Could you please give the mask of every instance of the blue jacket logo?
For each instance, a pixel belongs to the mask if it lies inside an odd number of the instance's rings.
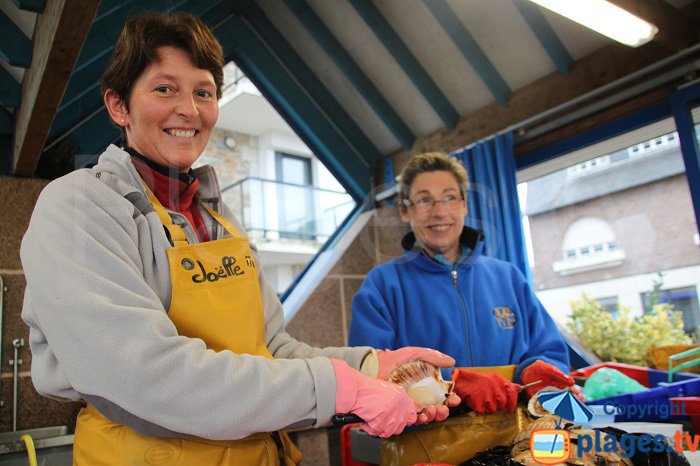
[[[516,317],[510,308],[506,307],[495,307],[493,310],[494,317],[499,326],[504,329],[509,329],[513,328],[516,322]]]

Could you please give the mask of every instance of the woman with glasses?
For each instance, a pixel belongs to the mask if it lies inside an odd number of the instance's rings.
[[[376,267],[370,271],[353,301],[349,343],[390,349],[410,345],[432,347],[455,358],[457,368],[450,374],[455,382],[455,392],[476,412],[491,413],[504,409],[511,413],[516,407],[519,385],[510,381],[526,384],[540,381],[526,389],[530,396],[545,386],[568,387],[573,385],[573,379],[567,375],[569,364],[567,349],[554,323],[519,270],[508,262],[485,256],[483,252],[485,238],[483,233],[463,225],[468,208],[465,195],[469,185],[466,171],[459,162],[443,153],[432,152],[414,156],[406,165],[401,175],[399,209],[401,220],[410,225],[411,231],[402,240],[404,255]],[[490,367],[486,371],[467,368]]]

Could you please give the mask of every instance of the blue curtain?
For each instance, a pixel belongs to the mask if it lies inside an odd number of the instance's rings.
[[[530,276],[517,192],[512,131],[468,148],[461,149],[451,154],[462,162],[469,176],[470,184],[468,195],[468,213],[465,219],[465,225],[481,230],[486,235],[485,250],[487,255],[509,261],[516,265],[530,281]]]

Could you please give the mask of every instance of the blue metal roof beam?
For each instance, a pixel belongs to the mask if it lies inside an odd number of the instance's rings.
[[[319,108],[325,118],[335,126],[337,135],[343,137],[353,150],[354,158],[358,159],[365,167],[371,167],[382,155],[327,89],[269,20],[257,4],[249,1],[244,3],[244,17],[248,25],[255,33],[271,54],[269,58],[274,58],[279,65],[307,96],[310,103]]]
[[[287,5],[317,42],[321,46],[359,93],[379,116],[387,127],[400,143],[404,149],[410,149],[416,137],[397,113],[386,100],[341,44],[311,8],[305,0],[285,0]]]
[[[131,0],[120,2],[113,0],[105,0],[100,3],[98,12],[93,22],[73,72],[78,72],[88,65],[97,57],[112,50],[127,18],[130,14],[137,13]],[[154,11],[159,7],[155,4],[153,7]]]
[[[573,60],[566,48],[546,19],[539,7],[527,0],[513,0],[514,3],[521,15],[537,38],[556,67],[560,74],[567,75],[570,73],[570,67]]]
[[[1,107],[0,108],[0,134],[4,134],[8,135],[14,133],[14,124],[12,116],[8,111]],[[10,155],[8,152],[8,156]]]
[[[66,132],[72,130],[72,126],[80,121],[81,115],[94,110],[103,105],[102,97],[100,91],[100,78],[110,58],[117,38],[127,17],[137,11],[133,9],[129,11],[117,11],[112,7],[110,10],[117,16],[111,16],[103,11],[101,21],[93,23],[88,39],[93,38],[97,42],[109,43],[108,48],[96,48],[87,53],[86,45],[81,52],[82,65],[74,69],[60,105],[49,136],[50,144],[46,147],[50,147]],[[226,5],[229,2],[205,2],[190,0],[174,4],[170,1],[163,1],[158,4],[152,4],[147,11],[155,11],[158,6],[165,11],[172,8],[188,11],[195,15],[204,15],[211,11],[223,14],[217,10],[222,4]],[[101,34],[106,34],[102,40],[93,34],[94,29],[101,30]],[[111,36],[107,32],[111,26]],[[100,9],[106,5],[101,2]],[[93,58],[89,53],[96,53]],[[114,23],[119,27],[113,28]]]
[[[20,83],[16,81],[14,77],[3,67],[0,66],[0,104],[4,105],[4,106],[13,108],[18,106],[21,98],[21,88]]]
[[[245,26],[242,31],[235,30],[235,40],[240,46],[234,52],[234,57],[241,68],[310,148],[343,185],[356,201],[361,201],[371,188],[371,176],[376,163],[381,159],[382,155],[291,46],[273,25],[258,6],[252,2],[244,2],[244,12],[240,22]],[[264,58],[260,59],[249,50],[256,50]]]
[[[225,51],[230,52],[233,59],[314,153],[326,166],[356,201],[361,201],[370,191],[373,165],[381,155],[338,104],[328,91],[311,72],[256,5],[247,3],[243,17],[235,17],[215,32]],[[369,146],[369,150],[359,145],[355,133],[359,133]]]
[[[0,11],[0,58],[10,65],[24,68],[28,68],[31,64],[32,50],[31,40],[20,30],[4,12]]]
[[[23,10],[38,13],[42,13],[44,10],[45,2],[42,0],[15,0],[14,2],[18,8]]]
[[[349,0],[352,5],[400,66],[426,99],[446,126],[450,129],[454,129],[459,118],[459,114],[418,61],[393,28],[370,0]]]
[[[508,102],[508,98],[511,93],[511,89],[472,36],[459,19],[457,15],[444,0],[424,0],[425,4],[451,38],[453,42],[474,69],[482,81],[488,88],[494,97],[501,105],[506,106]]]
[[[129,2],[120,2],[116,0],[102,0],[98,13],[80,54],[78,61],[71,74],[70,80],[59,109],[61,111],[99,85],[99,80],[110,57],[116,42],[125,22],[128,17],[141,11],[165,11],[183,6],[184,0],[177,3],[166,0],[150,4],[134,5]]]

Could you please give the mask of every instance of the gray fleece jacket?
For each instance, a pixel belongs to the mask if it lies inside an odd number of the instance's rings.
[[[335,376],[329,358],[343,359],[357,369],[370,348],[313,348],[285,334],[282,305],[260,271],[259,281],[263,297],[267,347],[275,359],[208,349],[201,340],[179,335],[167,314],[171,291],[166,249],[170,246],[161,223],[147,198],[139,176],[125,151],[110,145],[93,169],[80,169],[50,183],[40,195],[21,246],[21,258],[27,283],[22,318],[29,325],[33,383],[40,394],[59,400],[86,400],[115,422],[129,426],[149,436],[194,436],[212,439],[239,439],[255,433],[294,427],[327,425],[335,411]],[[243,227],[221,204],[218,182],[211,166],[194,170],[200,182],[198,194],[202,200],[227,217],[243,235]],[[198,242],[193,229],[182,215],[171,212],[173,220],[184,227],[189,242]],[[211,239],[219,239],[224,231],[205,213],[202,214]]]

